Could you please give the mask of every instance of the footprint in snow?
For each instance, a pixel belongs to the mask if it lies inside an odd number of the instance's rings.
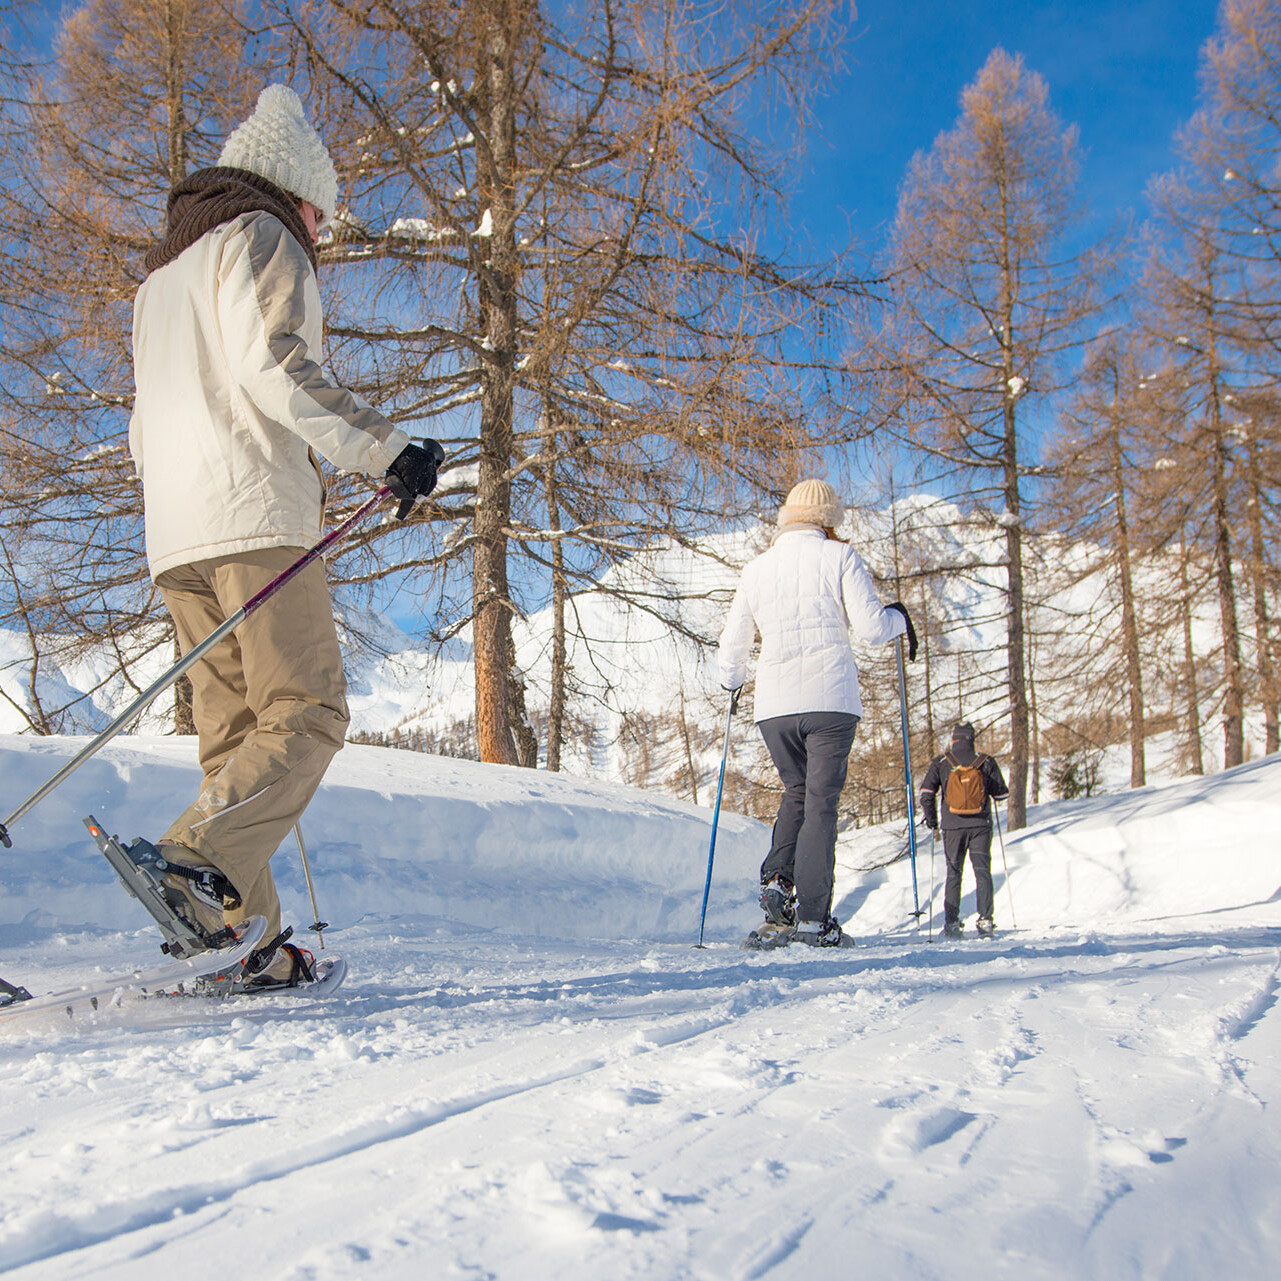
[[[917,1156],[926,1149],[946,1142],[978,1118],[976,1114],[948,1106],[942,1106],[928,1110],[903,1114],[892,1119],[881,1134],[880,1149],[882,1157],[893,1159]]]

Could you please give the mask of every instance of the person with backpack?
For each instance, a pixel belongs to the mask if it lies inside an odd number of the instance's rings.
[[[992,803],[1008,796],[1008,788],[994,757],[976,752],[974,726],[961,722],[953,727],[950,748],[932,761],[921,783],[920,802],[926,826],[933,832],[941,828],[947,869],[944,902],[944,936],[960,937],[963,927],[960,915],[962,873],[967,852],[975,875],[979,935],[991,935],[994,930],[991,866]]]
[[[795,941],[814,946],[840,946],[843,929],[831,914],[839,797],[847,774],[848,758],[863,709],[850,635],[876,646],[907,636],[910,657],[916,657],[916,636],[902,603],[882,604],[861,556],[834,532],[846,514],[836,490],[824,480],[811,478],[794,485],[780,510],[771,547],[746,565],[719,641],[718,661],[721,686],[734,691],[744,684],[756,635],[761,637],[754,706],[756,723],[784,786],[769,852],[760,870],[760,904],[766,916],[766,928],[781,941]]]

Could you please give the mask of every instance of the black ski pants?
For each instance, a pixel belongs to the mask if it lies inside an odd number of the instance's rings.
[[[757,724],[784,787],[768,855],[761,868],[762,883],[780,874],[796,885],[798,919],[824,921],[829,917],[833,892],[838,800],[846,778],[849,754],[860,717],[849,713],[815,712],[771,718]]]
[[[944,829],[942,833],[947,870],[944,900],[945,922],[958,922],[964,864],[967,851],[974,871],[976,886],[977,913],[980,918],[991,919],[993,914],[993,886],[991,874],[991,852],[992,830],[990,826],[978,828]]]

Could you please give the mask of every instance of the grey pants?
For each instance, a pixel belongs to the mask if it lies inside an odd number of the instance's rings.
[[[991,851],[992,831],[990,827],[944,830],[942,834],[947,870],[944,898],[945,922],[958,921],[963,869],[967,851],[975,874],[977,915],[981,918],[993,919],[993,885],[991,873]]]
[[[824,921],[830,914],[833,889],[838,800],[846,778],[848,758],[860,717],[849,713],[814,712],[767,719],[758,726],[784,787],[768,856],[761,867],[762,882],[781,874],[796,886],[798,919]]]

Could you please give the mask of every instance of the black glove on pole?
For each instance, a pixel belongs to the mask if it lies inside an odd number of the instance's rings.
[[[396,518],[403,521],[418,498],[430,495],[436,484],[438,467],[445,457],[444,450],[437,441],[424,438],[421,446],[411,443],[406,446],[387,469],[385,479],[394,496],[401,501]]]
[[[893,610],[901,614],[906,624],[906,633],[908,644],[908,660],[913,662],[917,654],[918,640],[911,618],[906,608],[901,602],[895,601],[884,606],[888,610]]]
[[[923,816],[926,827],[932,831],[938,826],[939,821],[936,796],[932,794],[923,794],[921,798],[921,804]]]

